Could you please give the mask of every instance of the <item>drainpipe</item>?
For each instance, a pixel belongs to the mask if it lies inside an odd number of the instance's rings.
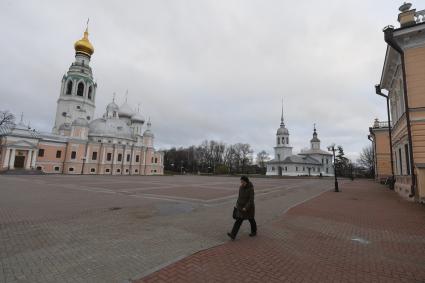
[[[411,192],[409,197],[414,197],[415,195],[416,179],[414,166],[414,162],[412,140],[411,127],[410,118],[408,98],[406,74],[405,61],[404,51],[403,50],[394,39],[394,27],[389,26],[384,29],[384,39],[386,43],[400,54],[401,60],[402,70],[403,84],[405,105],[405,109],[407,125],[408,140],[409,146],[410,171],[411,179],[412,177]]]
[[[84,175],[84,169],[87,157],[88,149],[88,142],[86,142],[85,147],[85,151],[83,159],[82,167],[81,171],[81,175]]]
[[[370,135],[368,135],[368,140],[371,141],[373,146],[374,146],[373,150],[374,164],[375,171],[375,175],[378,176],[378,169],[376,155],[376,143],[372,137],[372,134],[374,137],[374,134],[371,127],[369,129]]]
[[[389,96],[382,93],[381,87],[380,84],[376,84],[375,87],[376,94],[377,94],[385,98],[386,98],[387,110],[388,131],[389,136],[390,150],[391,170],[392,176],[392,180],[390,184],[390,189],[393,190],[394,188],[395,177],[394,172],[393,154],[392,143],[392,130],[390,118],[389,98]]]

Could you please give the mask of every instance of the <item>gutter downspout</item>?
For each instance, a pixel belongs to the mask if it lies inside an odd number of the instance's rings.
[[[374,134],[371,127],[369,129],[370,135],[368,135],[368,140],[372,142],[373,146],[373,151],[374,163],[375,175],[375,179],[378,175],[378,169],[376,156],[376,143],[372,137]]]
[[[411,190],[409,197],[415,197],[416,179],[414,165],[412,139],[410,118],[408,98],[406,73],[404,53],[403,49],[401,48],[395,40],[393,35],[394,31],[393,27],[389,26],[384,29],[384,39],[386,43],[400,54],[401,60],[402,70],[403,84],[405,105],[405,109],[406,117],[409,148],[410,168],[410,174],[412,179]]]
[[[84,175],[84,169],[87,158],[88,148],[88,142],[86,142],[85,147],[85,154],[83,158],[82,168],[81,171],[81,175]]]
[[[389,98],[389,96],[382,93],[381,87],[380,84],[376,84],[375,87],[376,94],[377,94],[385,98],[386,98],[387,108],[387,112],[388,130],[389,136],[390,150],[391,170],[392,176],[392,180],[390,184],[390,189],[393,190],[394,190],[395,177],[394,172],[393,152],[392,145],[392,130],[390,118]]]
[[[62,170],[62,174],[64,174],[65,170],[65,165],[67,158],[68,149],[69,141],[67,140],[65,148],[64,161],[63,159]]]

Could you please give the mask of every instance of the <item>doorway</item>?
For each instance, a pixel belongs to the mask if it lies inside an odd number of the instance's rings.
[[[278,169],[278,175],[281,176],[282,176],[282,167],[279,166]]]
[[[25,156],[15,156],[14,167],[15,168],[20,169],[24,168],[25,160]]]

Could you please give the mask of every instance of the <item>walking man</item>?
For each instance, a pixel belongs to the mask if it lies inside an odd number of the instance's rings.
[[[240,185],[238,199],[236,205],[237,212],[236,215],[236,220],[234,224],[233,228],[231,232],[226,234],[233,240],[234,240],[244,220],[249,220],[251,227],[251,232],[248,236],[252,237],[256,236],[257,231],[257,227],[255,219],[254,189],[253,185],[246,176],[242,176],[240,180],[242,185]]]

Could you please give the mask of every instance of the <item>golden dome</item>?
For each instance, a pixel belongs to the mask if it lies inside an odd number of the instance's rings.
[[[76,52],[84,53],[85,54],[91,56],[94,52],[94,48],[92,44],[90,42],[88,38],[88,28],[86,28],[83,38],[75,42],[74,47]]]

